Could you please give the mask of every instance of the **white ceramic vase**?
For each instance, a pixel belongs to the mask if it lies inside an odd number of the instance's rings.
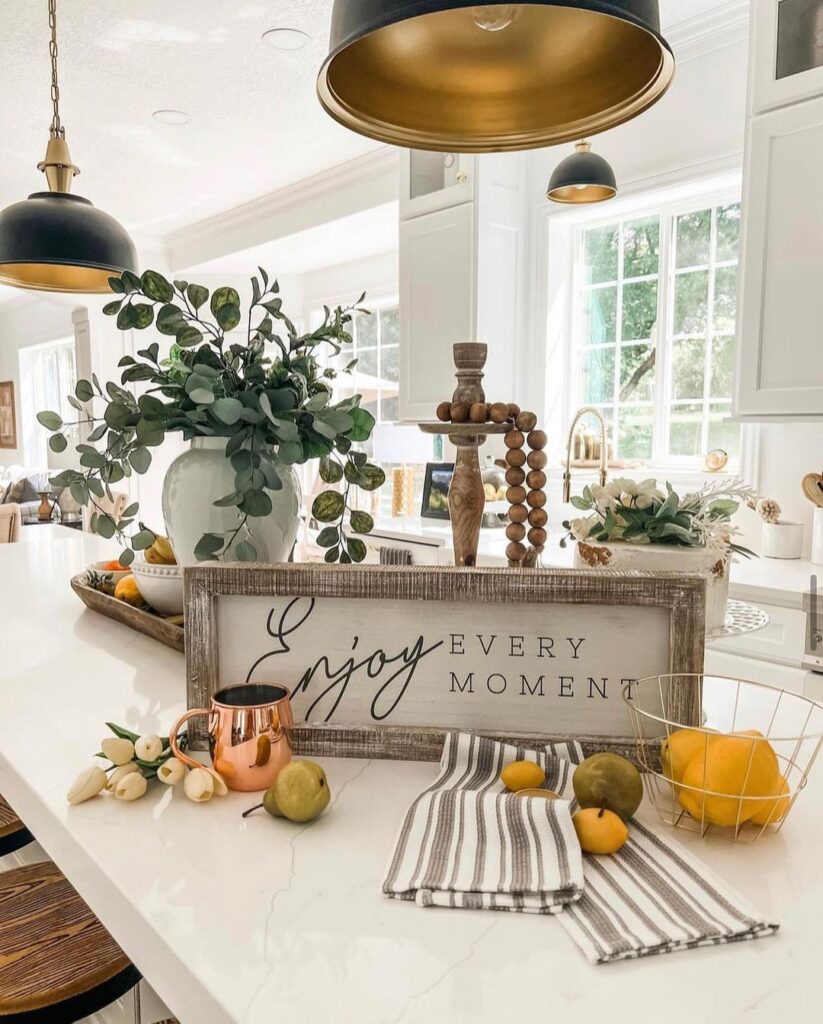
[[[706,579],[706,631],[720,628],[724,626],[729,587],[730,549],[724,544],[701,547],[691,547],[657,544],[634,544],[622,541],[612,542],[579,541],[575,544],[574,567],[580,569],[592,569],[685,572],[698,573]]]
[[[192,439],[190,448],[175,459],[165,475],[162,496],[162,509],[167,532],[179,565],[189,565],[198,562],[193,551],[204,533],[225,533],[236,528],[242,518],[235,507],[215,507],[214,502],[235,490],[235,472],[225,454],[227,437],[197,437]],[[249,517],[247,524],[260,562],[287,562],[297,536],[301,496],[299,483],[291,466],[281,466],[277,471],[284,485],[280,491],[267,491],[273,506],[271,514],[265,517]]]

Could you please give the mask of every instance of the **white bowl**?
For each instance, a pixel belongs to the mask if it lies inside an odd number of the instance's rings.
[[[148,605],[162,615],[178,615],[184,611],[184,590],[181,566],[149,563],[142,561],[135,561],[131,567],[138,589]]]
[[[127,569],[114,571],[105,569],[105,565],[112,559],[104,560],[91,563],[87,566],[87,571],[107,574],[111,575],[114,586],[123,578],[131,573],[131,568]]]

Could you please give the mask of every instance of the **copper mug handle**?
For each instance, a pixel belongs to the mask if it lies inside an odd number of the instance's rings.
[[[169,734],[169,742],[172,754],[190,768],[203,768],[202,763],[193,758],[181,750],[178,743],[178,734],[182,726],[190,719],[199,715],[210,715],[212,710],[205,708],[198,708],[189,710],[179,717],[173,726]]]

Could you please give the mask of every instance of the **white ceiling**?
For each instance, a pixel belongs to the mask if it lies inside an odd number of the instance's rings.
[[[74,189],[123,221],[138,239],[150,240],[359,156],[376,145],[336,125],[321,109],[315,97],[315,74],[325,54],[332,0],[139,0],[59,0],[58,11],[60,54],[61,111],[74,160],[83,171]],[[35,165],[43,156],[50,116],[46,0],[3,0],[3,26],[0,41],[0,133],[4,150],[0,170],[0,205],[4,206],[44,186]],[[717,0],[661,0],[664,30],[719,9]],[[302,28],[312,42],[299,52],[279,52],[260,42],[262,32],[276,26]],[[153,122],[151,112],[163,108],[182,108],[193,117],[189,125],[178,127]]]

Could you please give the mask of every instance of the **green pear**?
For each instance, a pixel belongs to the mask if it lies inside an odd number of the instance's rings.
[[[273,817],[284,817],[294,822],[303,823],[314,820],[323,812],[330,802],[330,793],[327,779],[324,770],[314,762],[306,760],[296,760],[290,762],[281,769],[272,785],[265,792],[262,803],[242,813],[244,817],[261,806]]]

